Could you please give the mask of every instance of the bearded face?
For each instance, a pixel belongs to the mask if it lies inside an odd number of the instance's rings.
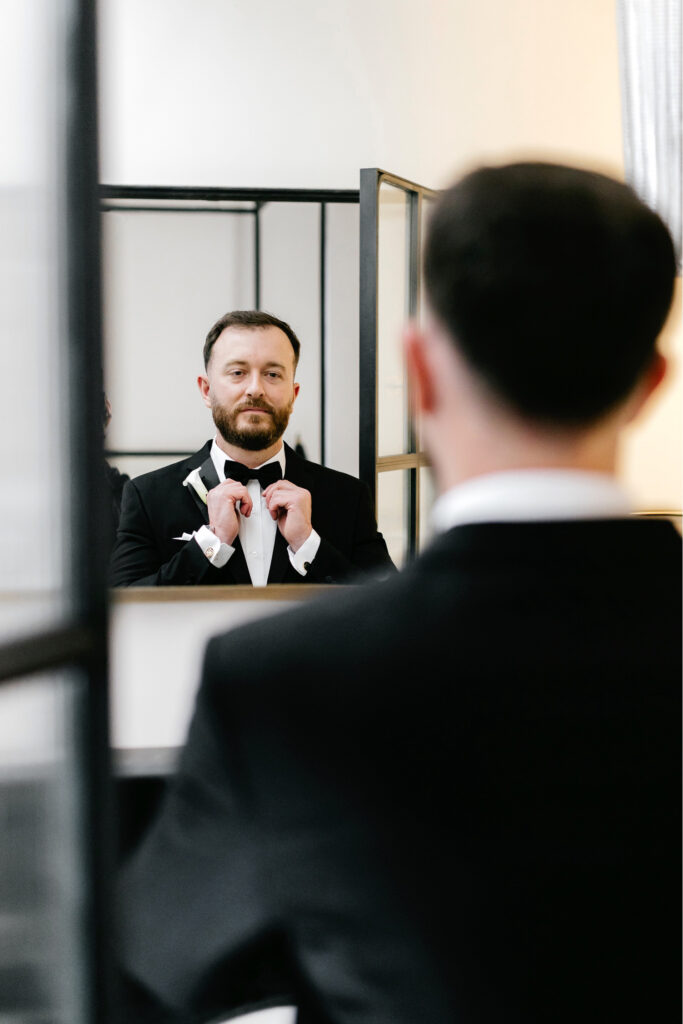
[[[251,399],[248,403],[243,401],[230,410],[218,403],[214,397],[211,404],[211,409],[214,422],[223,439],[229,444],[250,451],[258,451],[267,448],[281,438],[288,424],[293,407],[293,400],[278,408],[262,399]],[[262,413],[254,412],[255,409],[263,409]]]
[[[296,366],[293,348],[286,334],[274,325],[257,329],[232,326],[225,329],[214,344],[205,375],[199,376],[198,381],[204,403],[210,408],[214,422],[221,438],[228,448],[257,452],[277,446],[288,424],[299,389],[294,377]]]

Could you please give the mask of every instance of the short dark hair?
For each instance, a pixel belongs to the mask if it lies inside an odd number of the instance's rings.
[[[237,310],[226,313],[212,326],[207,335],[203,350],[204,366],[207,368],[214,344],[225,329],[235,326],[240,326],[255,329],[260,329],[270,326],[276,327],[283,331],[288,338],[294,351],[294,369],[298,365],[300,350],[300,343],[295,333],[288,324],[269,313],[256,310]]]
[[[671,305],[676,267],[674,245],[666,225],[628,186],[602,174],[549,163],[518,163],[475,169],[439,196],[429,220],[425,250],[425,286],[428,303],[469,365],[505,404],[527,419],[563,426],[581,426],[595,422],[627,396],[653,357],[656,342]]]

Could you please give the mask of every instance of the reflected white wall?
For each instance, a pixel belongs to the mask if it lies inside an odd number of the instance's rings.
[[[211,417],[201,399],[195,380],[203,370],[202,350],[206,333],[218,317],[232,309],[251,308],[255,305],[254,222],[253,214],[118,212],[103,213],[105,337],[105,379],[113,416],[105,437],[108,450],[194,451],[215,433]],[[260,212],[261,307],[291,324],[302,344],[297,376],[301,388],[285,438],[293,447],[300,441],[308,458],[321,462],[321,413],[320,206],[316,203],[267,203]],[[326,464],[356,474],[358,458],[358,204],[326,204],[326,310]],[[133,477],[174,459],[119,457],[111,461]]]
[[[202,350],[208,329],[226,310],[253,300],[253,240],[251,215],[107,212],[102,216],[105,296],[105,385],[112,407],[112,420],[107,433],[108,448],[194,451],[213,433],[210,414],[202,403],[196,381],[203,369]]]
[[[275,0],[227,3],[223,0],[100,0],[103,180],[108,182],[357,188],[359,167],[378,166],[435,188],[468,161],[529,149],[621,167],[621,142],[614,0],[476,0],[432,0],[417,7],[411,0],[298,0],[294,5]]]

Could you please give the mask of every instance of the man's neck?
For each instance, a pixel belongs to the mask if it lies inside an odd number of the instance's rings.
[[[231,460],[242,464],[250,468],[257,468],[278,454],[284,445],[281,437],[267,448],[256,450],[249,450],[230,444],[218,433],[215,438],[215,442],[222,452]]]
[[[439,490],[443,491],[476,478],[497,473],[522,472],[532,470],[580,471],[615,476],[614,462],[610,460],[563,457],[559,455],[543,457],[540,453],[520,453],[519,458],[501,459],[489,459],[466,461],[455,466],[451,463],[446,464],[438,475],[439,483]]]
[[[608,426],[603,430],[599,428],[580,433],[567,434],[511,428],[508,424],[507,429],[493,431],[462,431],[448,448],[437,445],[439,451],[435,453],[434,466],[440,492],[481,476],[504,472],[532,470],[571,470],[614,475],[616,464],[616,433]]]

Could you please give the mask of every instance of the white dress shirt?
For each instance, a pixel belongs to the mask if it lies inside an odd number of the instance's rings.
[[[278,526],[271,516],[264,499],[259,481],[253,478],[246,485],[253,507],[249,517],[239,515],[239,529],[238,534],[252,582],[256,587],[267,584]],[[234,547],[223,542],[205,525],[192,535],[214,566],[222,567],[236,551]],[[307,565],[313,561],[320,544],[320,537],[313,529],[308,538],[295,553],[289,545],[287,549],[291,564],[300,575],[307,575]],[[220,483],[226,480],[224,468],[227,457],[214,439],[210,453]],[[262,465],[279,461],[285,479],[286,458],[283,445],[280,450]]]
[[[490,473],[468,480],[439,496],[433,506],[431,515],[434,532],[442,532],[456,525],[476,523],[495,523],[521,521],[568,520],[606,518],[620,518],[631,514],[631,504],[626,493],[611,475],[596,472],[552,469],[536,469]]]

